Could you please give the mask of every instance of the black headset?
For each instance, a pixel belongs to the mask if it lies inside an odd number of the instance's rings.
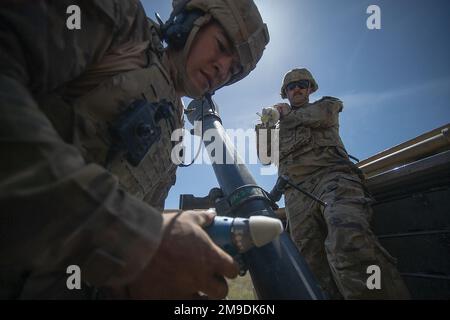
[[[188,11],[184,9],[184,4],[182,7],[174,11],[167,22],[161,25],[162,38],[172,49],[179,50],[183,48],[192,29],[195,21],[200,17],[204,15],[203,11],[196,9]]]

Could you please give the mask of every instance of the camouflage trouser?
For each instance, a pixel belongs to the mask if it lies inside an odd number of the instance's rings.
[[[372,212],[370,205],[371,200],[366,194],[358,176],[349,172],[327,172],[309,178],[299,186],[319,197],[329,205],[324,209],[316,202],[295,190],[291,188],[285,192],[286,208],[291,236],[315,275],[321,287],[334,299],[404,299],[409,298],[409,293],[395,266],[395,260],[380,244],[370,229],[370,223]],[[381,271],[381,289],[369,290],[366,283],[371,274],[366,272],[369,265],[378,265]]]

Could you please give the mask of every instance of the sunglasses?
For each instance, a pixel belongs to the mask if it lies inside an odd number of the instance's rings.
[[[301,81],[297,81],[289,83],[286,87],[286,89],[290,91],[295,89],[297,87],[301,89],[305,89],[309,88],[309,81],[307,80],[299,80]]]

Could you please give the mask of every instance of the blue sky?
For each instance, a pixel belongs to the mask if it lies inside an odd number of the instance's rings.
[[[449,42],[450,20],[450,1],[444,0],[417,1],[405,0],[375,1],[353,0],[255,0],[264,20],[268,25],[271,40],[255,70],[245,79],[216,93],[214,98],[219,107],[225,128],[253,128],[259,118],[255,115],[261,108],[281,101],[279,94],[281,81],[287,71],[296,67],[306,67],[313,73],[319,85],[319,91],[310,97],[312,101],[328,96],[339,97],[344,103],[344,110],[340,116],[340,133],[348,152],[362,160],[374,154],[432,129],[450,122],[450,46]],[[203,196],[217,184],[212,168],[205,163],[178,169],[176,185],[172,188],[166,203],[166,208],[178,208],[179,194],[188,193]],[[171,11],[171,1],[144,1],[143,3],[149,17],[154,18],[154,12],[159,12],[165,21]],[[381,8],[381,30],[369,30],[366,26],[367,15],[366,10],[373,3]],[[263,187],[270,190],[277,177],[260,175],[260,165],[249,165],[250,169],[258,183]],[[253,145],[249,152],[254,152]]]

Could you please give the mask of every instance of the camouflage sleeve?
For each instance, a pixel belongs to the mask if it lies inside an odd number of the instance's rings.
[[[27,85],[33,93],[48,92],[77,77],[93,63],[101,59],[108,50],[113,50],[115,46],[119,46],[140,36],[145,32],[145,28],[140,28],[147,19],[141,4],[138,0],[121,1],[117,0],[69,0],[47,1],[8,0],[0,6],[0,43],[2,47],[0,54],[0,71],[12,77]],[[79,7],[79,29],[73,29],[71,25],[75,12],[67,9],[75,5]]]
[[[306,127],[317,128],[321,127],[325,128],[334,126],[338,124],[338,117],[343,108],[342,101],[336,98],[330,97],[325,97],[320,100],[311,104],[304,108],[299,108],[291,112],[283,119],[284,125],[290,126],[291,125],[297,126],[302,125]]]
[[[82,26],[92,28],[72,35],[62,31],[65,27],[65,5],[69,1],[14,1],[22,5],[1,5],[0,10],[0,149],[1,155],[0,160],[0,254],[1,260],[23,268],[25,273],[34,270],[66,267],[71,264],[79,265],[82,271],[83,280],[96,286],[121,284],[128,281],[144,268],[158,247],[161,236],[162,216],[156,210],[119,189],[117,179],[100,166],[86,163],[76,148],[62,140],[38,106],[35,98],[39,93],[48,91],[77,76],[91,63],[98,59],[111,44],[111,39],[119,37],[111,32],[122,28],[112,20],[126,21],[127,16],[123,14],[134,1],[92,1],[92,3],[111,3],[111,8],[107,8],[97,16],[88,12],[94,12],[93,6],[82,10]],[[110,9],[111,18],[105,13]]]

